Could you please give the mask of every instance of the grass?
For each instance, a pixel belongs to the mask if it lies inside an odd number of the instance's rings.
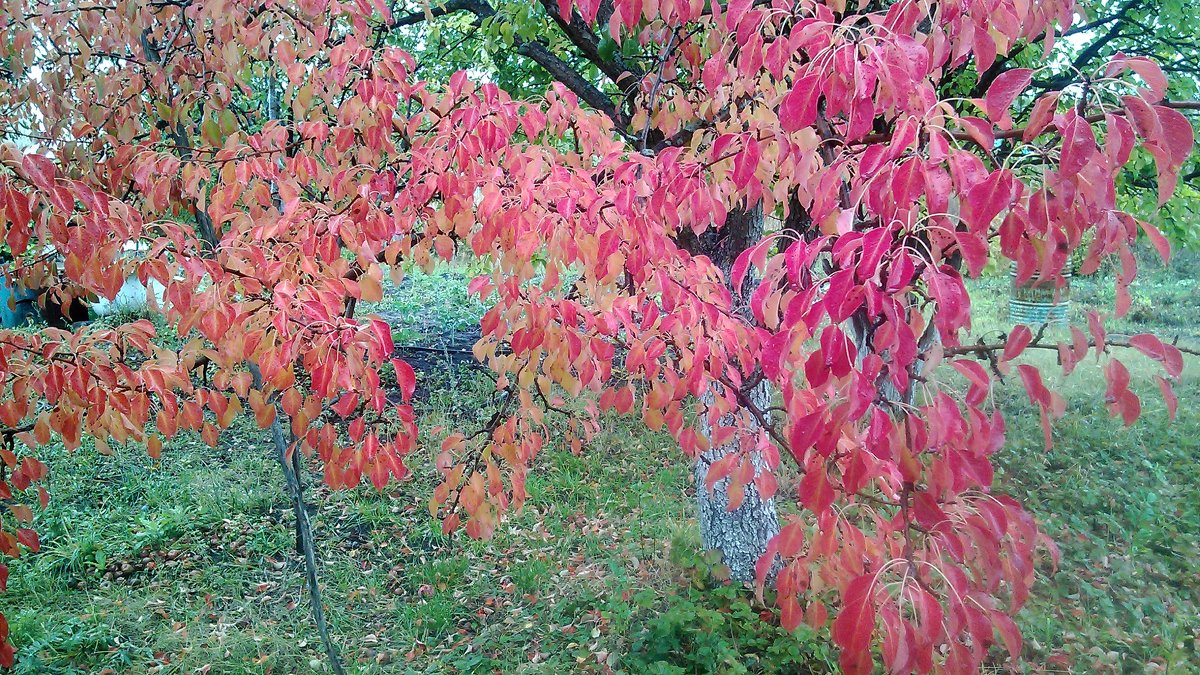
[[[711,582],[711,561],[698,554],[689,473],[667,437],[649,433],[634,420],[609,418],[592,446],[578,458],[558,447],[545,451],[529,479],[530,502],[487,543],[443,536],[425,507],[433,481],[431,456],[414,456],[415,478],[380,495],[369,488],[348,492],[310,491],[327,607],[334,636],[352,672],[771,672],[831,672],[836,655],[823,634],[785,635],[736,590]],[[324,660],[311,622],[278,468],[270,461],[264,433],[239,425],[214,449],[181,435],[154,464],[139,447],[121,448],[110,458],[86,447],[72,455],[49,447],[51,506],[37,515],[44,551],[13,562],[8,592],[0,597],[18,648],[17,673],[322,672]],[[1032,599],[1021,615],[1028,666],[1079,672],[1187,672],[1196,663],[1200,608],[1200,421],[1194,411],[1200,392],[1195,360],[1179,389],[1180,418],[1170,426],[1156,394],[1147,394],[1144,418],[1128,430],[1109,418],[1098,397],[1099,375],[1085,365],[1058,385],[1072,405],[1047,453],[1038,422],[1017,382],[1002,384],[996,397],[1009,419],[1010,445],[999,457],[998,488],[1021,499],[1038,517],[1064,553],[1059,571],[1043,567]],[[434,345],[441,326],[466,333],[483,308],[463,291],[471,273],[445,266],[428,275],[413,273],[381,303],[363,308],[392,321],[399,344]],[[1134,314],[1113,331],[1154,330],[1186,340],[1200,339],[1199,256],[1191,255],[1170,273],[1147,266],[1149,279],[1135,292]],[[487,380],[464,369],[422,373],[422,427],[469,426],[486,416]],[[979,332],[1004,326],[1006,277],[972,283]],[[1101,279],[1080,279],[1075,283],[1076,304],[1104,303],[1112,298]],[[1153,364],[1137,356],[1129,360],[1138,390],[1148,392]]]
[[[636,437],[616,426],[590,460],[551,450],[545,470],[530,479],[531,503],[490,543],[445,538],[422,506],[433,476],[425,475],[390,493],[317,491],[313,498],[329,615],[347,658],[363,672],[381,672],[394,663],[416,672],[487,669],[557,672],[621,649],[634,611],[620,596],[654,585],[673,532],[687,524],[686,470],[668,459],[663,439]],[[264,447],[249,447],[258,432],[240,428],[228,442],[247,451],[215,450],[194,444],[171,448],[161,467],[151,466],[136,448],[123,457],[105,458],[85,449],[68,457],[52,455],[54,502],[40,518],[45,552],[16,561],[4,605],[21,649],[16,672],[94,672],[101,669],[192,673],[208,665],[220,672],[305,672],[321,660],[309,620],[300,567],[291,552],[291,521],[278,477]],[[137,561],[143,549],[181,552],[180,558],[111,582],[99,573],[114,561]]]

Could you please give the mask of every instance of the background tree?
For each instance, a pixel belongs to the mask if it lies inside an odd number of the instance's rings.
[[[1089,235],[1088,264],[1119,258],[1118,313],[1127,308],[1139,227],[1168,253],[1159,231],[1116,207],[1115,184],[1136,145],[1153,156],[1161,199],[1167,196],[1192,147],[1192,128],[1165,94],[1166,78],[1148,59],[1116,58],[1074,98],[1065,89],[1037,98],[1025,126],[1015,127],[1010,109],[1037,73],[1014,68],[997,75],[979,100],[940,101],[940,84],[972,60],[978,73],[1025,41],[1047,42],[1073,20],[1072,2],[905,3],[854,10],[839,2],[564,1],[520,8],[522,25],[557,25],[559,39],[497,23],[497,8],[478,2],[450,2],[421,11],[423,19],[467,12],[556,80],[546,94],[524,101],[459,71],[440,86],[420,81],[416,59],[387,40],[418,19],[382,3],[151,2],[69,6],[9,1],[0,37],[11,78],[0,91],[3,128],[41,143],[47,154],[3,150],[4,234],[21,261],[12,274],[61,278],[61,294],[113,295],[130,272],[165,286],[165,312],[183,346],[163,348],[148,324],[0,335],[5,395],[0,407],[14,500],[46,474],[35,450],[57,433],[68,447],[134,440],[155,453],[182,427],[210,442],[246,408],[271,432],[299,514],[303,512],[296,456],[314,454],[333,488],[401,478],[415,441],[412,368],[392,360],[402,400],[388,401],[378,373],[394,352],[386,323],[353,314],[357,300],[379,298],[383,271],[468,251],[494,265],[471,289],[492,301],[474,354],[497,374],[501,407],[482,430],[452,430],[436,460],[445,480],[433,496],[447,528],[489,537],[503,512],[523,502],[529,465],[558,423],[582,446],[600,408],[640,414],[650,428],[667,428],[732,510],[774,496],[780,461],[802,471],[797,500],[806,511],[754,551],[760,583],[780,569],[774,588],[786,626],[831,624],[847,672],[870,671],[877,636],[890,671],[976,670],[998,638],[1016,656],[1020,638],[1011,620],[1033,583],[1033,549],[1045,539],[1019,504],[993,492],[990,456],[1003,446],[1004,421],[988,400],[992,379],[1016,371],[1047,425],[1065,406],[1032,365],[1012,361],[1027,349],[1054,349],[1068,372],[1090,352],[1130,346],[1164,363],[1163,393],[1174,411],[1170,382],[1182,369],[1180,351],[1149,335],[1110,339],[1099,316],[1058,344],[1022,325],[994,339],[963,345],[971,310],[960,270],[978,275],[994,241],[1023,277],[1058,283],[1068,255]],[[1124,365],[1107,357],[1109,408],[1130,423],[1141,411]],[[37,545],[29,508],[15,501],[0,546],[10,556]],[[579,398],[585,413],[547,422]],[[129,241],[146,241],[145,256],[121,256]],[[784,228],[765,233],[762,214],[778,214]]]

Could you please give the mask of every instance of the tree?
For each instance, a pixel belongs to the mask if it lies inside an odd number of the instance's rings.
[[[1154,59],[1170,78],[1168,94],[1180,100],[1195,100],[1200,86],[1200,52],[1191,37],[1197,31],[1195,5],[1188,0],[1091,0],[1078,4],[1082,19],[1063,32],[1062,47],[1049,59],[1034,49],[1018,47],[1000,58],[977,79],[972,68],[962,74],[956,90],[980,97],[991,82],[1007,69],[1044,65],[1018,106],[1026,114],[1038,94],[1078,86],[1086,77],[1098,73],[1110,59],[1119,54]],[[1157,188],[1155,164],[1149,153],[1135,152],[1133,159],[1118,179],[1118,198],[1123,209],[1143,212],[1174,241],[1192,246],[1200,235],[1191,217],[1195,210],[1200,173],[1194,156],[1184,164],[1174,200],[1156,210]]]
[[[183,346],[161,347],[151,324],[0,334],[7,497],[12,497],[0,547],[10,557],[37,546],[29,500],[47,500],[36,450],[57,435],[72,449],[87,435],[102,452],[114,441],[144,443],[155,458],[179,429],[196,430],[210,445],[243,410],[272,432],[304,537],[299,455],[316,456],[333,488],[403,478],[416,439],[412,368],[392,357],[390,329],[375,317],[355,317],[356,302],[380,297],[383,271],[468,251],[495,264],[470,289],[491,301],[474,354],[496,373],[501,405],[483,429],[451,431],[436,462],[445,479],[433,496],[446,530],[490,537],[501,515],[525,501],[524,477],[555,424],[581,449],[601,409],[640,415],[651,428],[667,428],[688,457],[702,459],[707,488],[724,481],[728,508],[776,493],[775,469],[785,460],[802,472],[798,499],[807,516],[787,521],[757,561],[760,590],[772,583],[785,626],[831,623],[846,672],[868,672],[877,641],[889,671],[975,671],[998,640],[1017,658],[1021,639],[1012,619],[1031,588],[1037,546],[1053,547],[1018,503],[993,491],[990,456],[1004,446],[1004,420],[988,396],[994,379],[1016,373],[1046,426],[1066,407],[1021,353],[1053,349],[1067,373],[1092,352],[1104,361],[1109,409],[1130,424],[1142,411],[1127,370],[1108,350],[1128,346],[1164,364],[1158,383],[1172,415],[1182,352],[1152,336],[1109,337],[1100,314],[1059,344],[1026,325],[973,344],[962,341],[972,316],[962,274],[978,274],[996,248],[1018,264],[1018,277],[1059,285],[1066,258],[1088,236],[1087,265],[1119,258],[1117,313],[1127,309],[1139,229],[1167,256],[1170,247],[1154,227],[1117,208],[1115,184],[1136,147],[1153,156],[1161,202],[1167,199],[1192,146],[1192,130],[1156,64],[1142,57],[1114,57],[1094,80],[1037,97],[1020,127],[1010,111],[1038,74],[1027,68],[1006,69],[972,100],[939,100],[939,85],[968,66],[985,74],[999,56],[1033,40],[1048,48],[1073,19],[1071,1],[866,3],[860,11],[838,1],[565,0],[541,5],[569,43],[620,89],[619,104],[534,33],[511,32],[511,45],[556,80],[545,94],[524,101],[459,71],[439,87],[413,76],[421,64],[388,40],[418,20],[381,2],[168,0],[70,6],[8,0],[0,35],[9,80],[0,89],[3,132],[36,140],[45,151],[2,150],[0,225],[18,260],[11,275],[61,278],[60,295],[114,295],[129,272],[165,286],[165,314]],[[453,0],[421,11],[423,19],[460,11],[487,22],[496,12],[481,0]],[[378,371],[390,361],[402,394],[389,402]],[[120,255],[134,239],[149,244],[143,257]],[[784,227],[766,232],[760,214],[777,215]],[[309,558],[310,588],[319,609],[314,562]]]

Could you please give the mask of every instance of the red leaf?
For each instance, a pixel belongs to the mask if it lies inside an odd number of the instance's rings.
[[[1111,402],[1117,400],[1123,392],[1127,391],[1130,380],[1130,375],[1128,370],[1121,361],[1114,358],[1108,362],[1105,368],[1105,374],[1108,384],[1108,391],[1107,395]]]
[[[1173,421],[1175,418],[1178,404],[1178,400],[1169,381],[1160,376],[1155,376],[1168,411],[1169,420]]]
[[[1107,335],[1103,325],[1103,317],[1095,312],[1088,312],[1088,319],[1089,327],[1095,346],[1095,351],[1097,358],[1105,351],[1105,344]]]
[[[1000,169],[989,174],[986,179],[970,188],[965,195],[963,216],[971,232],[984,237],[997,215],[1009,208],[1014,196],[1014,184],[1013,175],[1008,170]]]
[[[1182,353],[1175,345],[1163,343],[1163,359],[1162,361],[1164,368],[1170,377],[1178,379],[1182,375],[1183,369],[1183,358]]]
[[[491,276],[486,274],[477,276],[470,281],[467,288],[467,292],[468,296],[473,295],[479,295],[481,300],[487,297],[491,290]]]
[[[391,355],[395,350],[391,329],[390,325],[380,319],[370,319],[371,328],[381,345],[382,355]]]
[[[1010,617],[1002,612],[994,610],[991,614],[993,624],[997,631],[1000,635],[1013,661],[1019,660],[1022,647],[1022,637],[1019,629]]]
[[[1156,336],[1149,334],[1138,334],[1129,338],[1130,345],[1148,357],[1156,361],[1162,361],[1164,358],[1164,345]]]
[[[816,462],[807,470],[798,487],[799,500],[806,508],[819,515],[825,513],[834,500],[834,495],[822,462]]]
[[[1139,96],[1123,96],[1122,101],[1126,109],[1128,118],[1138,135],[1145,140],[1157,142],[1163,131],[1158,115],[1148,102]]]
[[[971,385],[967,397],[967,404],[972,405],[978,405],[984,401],[990,389],[991,381],[985,369],[979,362],[959,359],[950,362],[951,366],[970,381]]]
[[[711,493],[716,483],[725,478],[731,473],[740,455],[735,452],[731,452],[710,464],[707,472],[705,481],[707,490]]]
[[[22,157],[22,167],[31,182],[40,189],[46,191],[52,191],[56,172],[54,162],[45,156],[34,154],[29,154]]]
[[[785,558],[790,558],[794,557],[799,553],[804,541],[804,525],[801,523],[792,523],[783,527],[777,537],[779,544],[779,553]]]
[[[768,542],[767,549],[759,558],[755,565],[757,587],[761,598],[761,593],[765,586],[768,575],[773,567],[778,555],[778,536]]]
[[[1123,423],[1127,426],[1131,425],[1137,420],[1141,413],[1141,404],[1140,399],[1133,391],[1125,390],[1118,399],[1115,405],[1116,410],[1121,415]]]
[[[1017,96],[1029,86],[1032,80],[1033,70],[1025,68],[1015,68],[1000,74],[989,87],[985,96],[985,111],[989,118],[996,121],[1002,118]]]
[[[1034,105],[1022,137],[1025,142],[1030,142],[1043,132],[1053,119],[1061,92],[1052,92],[1038,99]]]
[[[400,359],[392,359],[391,363],[395,371],[398,385],[400,386],[403,400],[406,403],[410,400],[415,390],[416,382],[415,371],[409,364]]]
[[[794,631],[803,621],[803,612],[799,604],[794,596],[781,596],[778,600],[778,605],[781,611],[780,621],[783,628],[788,631]]]
[[[823,603],[816,601],[809,605],[806,614],[806,622],[811,628],[818,629],[823,627],[828,619],[828,611],[826,607]]]
[[[745,188],[753,178],[758,167],[760,156],[760,151],[758,141],[751,137],[747,137],[745,141],[745,147],[734,159],[734,167],[732,178],[735,187],[740,190]]]
[[[1162,140],[1166,150],[1171,155],[1172,165],[1181,166],[1191,154],[1194,144],[1194,131],[1187,118],[1177,110],[1164,106],[1154,106],[1162,133]]]
[[[761,269],[764,265],[767,254],[774,241],[773,238],[768,237],[743,251],[736,259],[731,269],[731,288],[734,293],[740,293],[740,289],[751,264],[752,263]]]
[[[992,124],[980,118],[972,116],[962,117],[959,121],[965,131],[981,148],[985,152],[990,155],[995,145],[995,137],[994,128]]]
[[[1089,123],[1072,111],[1063,131],[1063,138],[1060,162],[1060,172],[1067,177],[1073,176],[1083,170],[1096,152],[1096,143],[1094,133]]]
[[[1147,222],[1138,220],[1138,222],[1141,227],[1165,264],[1169,262],[1171,254],[1171,244],[1159,230],[1153,225]]]
[[[40,546],[37,532],[33,530],[25,528],[17,528],[17,538],[19,542],[35,553],[39,550]]]
[[[869,673],[873,663],[871,657],[871,639],[875,629],[876,619],[876,609],[872,595],[875,578],[873,574],[864,574],[851,581],[843,595],[843,605],[831,628],[831,634],[834,641],[842,650],[840,661],[843,672],[852,675],[860,673]]]
[[[1026,325],[1020,324],[1013,328],[1009,336],[1002,355],[1002,360],[1009,361],[1020,355],[1032,340],[1032,333]]]
[[[1144,92],[1153,103],[1162,99],[1166,92],[1168,83],[1167,79],[1160,66],[1152,60],[1145,57],[1127,57],[1118,52],[1113,58],[1108,66],[1106,74],[1110,77],[1120,73],[1124,68],[1128,68],[1140,76],[1150,89]]]

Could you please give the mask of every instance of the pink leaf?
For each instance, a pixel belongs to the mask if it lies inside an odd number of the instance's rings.
[[[395,350],[391,328],[389,324],[380,319],[371,319],[370,322],[372,330],[378,339],[381,349],[383,355],[391,355]]]
[[[833,503],[834,497],[833,491],[822,463],[817,462],[807,470],[798,487],[799,499],[804,506],[817,515],[825,513]]]
[[[1022,137],[1025,142],[1029,142],[1039,136],[1052,121],[1061,92],[1053,92],[1039,98],[1034,105],[1028,122]]]
[[[993,623],[1014,662],[1020,657],[1023,641],[1020,631],[1013,620],[1006,614],[999,611],[995,611],[991,613]]]
[[[780,124],[785,132],[791,133],[803,128],[811,126],[815,123],[817,112],[817,102],[820,92],[817,75],[810,74],[798,79],[790,91],[784,98],[780,106],[779,115]]]
[[[770,247],[774,242],[773,238],[768,237],[743,251],[736,259],[731,269],[731,287],[734,293],[739,293],[751,263],[760,268],[764,266],[766,257]]]
[[[1138,334],[1129,338],[1130,345],[1145,355],[1156,361],[1162,361],[1164,357],[1163,344],[1156,336],[1149,334]]]
[[[1148,141],[1157,141],[1162,133],[1162,127],[1158,115],[1152,106],[1139,96],[1122,96],[1122,101],[1127,112],[1128,118],[1137,134],[1142,138]]]
[[[1180,166],[1185,162],[1192,152],[1194,144],[1194,131],[1188,119],[1178,110],[1164,106],[1154,106],[1162,132],[1163,145],[1170,155],[1173,165]]]
[[[994,128],[992,124],[980,118],[972,116],[960,118],[959,122],[967,133],[986,153],[990,155],[995,145],[995,137]]]
[[[1165,264],[1169,262],[1171,254],[1171,244],[1161,232],[1153,225],[1147,222],[1138,220],[1138,222]]]
[[[745,147],[734,159],[734,168],[732,178],[735,186],[740,190],[745,188],[754,177],[759,164],[760,152],[758,141],[751,137],[747,137],[745,141]]]
[[[1103,317],[1095,312],[1089,312],[1088,317],[1089,329],[1092,334],[1097,358],[1105,351],[1105,345],[1107,337],[1106,331],[1103,324]]]
[[[1094,133],[1090,125],[1086,120],[1075,113],[1071,112],[1063,131],[1063,141],[1060,162],[1060,170],[1063,175],[1069,177],[1076,175],[1087,165],[1096,151],[1096,143]]]
[[[1032,80],[1033,70],[1025,68],[1016,68],[1000,74],[989,87],[985,96],[985,111],[989,118],[996,121],[1002,118],[1017,96],[1029,86]]]
[[[56,169],[52,160],[41,155],[31,154],[22,157],[22,167],[31,182],[41,190],[49,191],[53,188]]]
[[[779,553],[785,558],[792,558],[799,554],[804,542],[804,523],[792,523],[783,527],[777,537]]]
[[[1145,81],[1150,90],[1144,92],[1152,102],[1157,102],[1165,95],[1168,83],[1167,79],[1159,65],[1152,60],[1145,57],[1127,57],[1118,52],[1110,63],[1106,74],[1110,77],[1120,73],[1125,67],[1133,71]]]

